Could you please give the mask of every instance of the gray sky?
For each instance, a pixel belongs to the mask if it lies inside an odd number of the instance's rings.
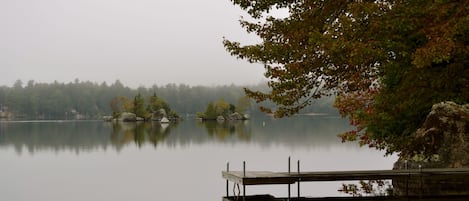
[[[228,0],[0,0],[0,85],[12,85],[18,78],[23,81],[34,80],[38,82],[70,82],[77,78],[83,81],[87,80],[100,83],[104,81],[112,84],[117,78],[130,87],[159,85],[171,83],[195,85],[244,84],[256,84],[263,80],[263,69],[261,65],[249,63],[231,56],[225,50],[222,44],[222,36],[248,44],[257,42],[257,38],[244,32],[238,23],[239,17],[245,13]]]

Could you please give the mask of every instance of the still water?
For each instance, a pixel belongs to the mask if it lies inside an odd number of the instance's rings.
[[[291,168],[296,169],[296,161],[301,160],[301,171],[380,169],[390,169],[397,157],[393,156],[384,157],[384,152],[359,147],[355,143],[343,144],[335,135],[349,129],[347,121],[336,117],[308,117],[304,116],[285,119],[253,119],[245,122],[219,123],[214,122],[204,123],[189,119],[177,124],[163,125],[156,123],[137,124],[131,123],[116,124],[98,121],[0,122],[0,200],[21,201],[39,200],[56,201],[81,201],[85,200],[106,201],[119,201],[190,200],[215,201],[220,200],[226,193],[225,181],[221,178],[221,171],[226,169],[226,163],[230,162],[230,170],[242,170],[242,162],[246,160],[247,170],[287,171],[288,166],[287,162],[289,155],[294,162]],[[301,188],[302,194],[313,196],[337,196],[340,183],[303,184]],[[287,186],[275,185],[273,186],[247,187],[247,194],[271,194],[277,196],[287,196]],[[291,192],[296,192],[293,186]]]

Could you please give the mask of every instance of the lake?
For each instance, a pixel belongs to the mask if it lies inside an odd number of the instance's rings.
[[[301,160],[301,170],[309,171],[382,169],[391,169],[396,156],[383,157],[385,153],[364,147],[360,148],[356,143],[342,143],[336,135],[350,128],[347,121],[338,117],[320,116],[300,116],[293,118],[282,119],[260,118],[242,122],[221,123],[213,122],[202,123],[192,119],[187,119],[177,124],[163,125],[156,123],[126,123],[116,124],[98,121],[42,121],[0,122],[0,200],[19,201],[41,200],[54,201],[81,201],[85,200],[108,201],[192,200],[219,201],[226,193],[225,181],[221,176],[221,172],[229,161],[231,170],[242,170],[242,162],[246,161],[247,170],[287,171],[289,155],[292,160],[292,169],[296,171],[296,161]],[[302,195],[321,196],[342,195],[337,192],[341,184],[336,182],[325,182],[313,184],[301,184]],[[277,196],[287,196],[287,187],[283,185],[247,186],[247,194],[271,194]],[[292,185],[292,193],[297,191]]]

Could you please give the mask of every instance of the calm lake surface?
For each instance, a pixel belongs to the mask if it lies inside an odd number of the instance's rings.
[[[311,171],[378,169],[391,169],[396,156],[383,157],[384,153],[366,148],[361,148],[355,143],[342,144],[336,135],[349,129],[347,121],[337,117],[315,117],[301,116],[287,119],[253,119],[248,121],[219,124],[215,122],[203,123],[188,119],[177,124],[161,125],[157,123],[137,124],[131,123],[119,124],[97,121],[0,122],[0,200],[19,201],[25,200],[70,201],[125,201],[184,200],[219,201],[226,193],[225,181],[221,176],[221,171],[226,169],[226,163],[230,162],[230,170],[242,170],[242,162],[246,160],[247,170],[287,171],[288,166],[287,161],[290,155],[292,159],[292,169],[296,171],[296,161],[301,160],[301,170]],[[341,183],[331,182],[301,185],[302,195],[319,196],[341,195],[337,191]],[[287,196],[287,187],[282,185],[270,186],[247,186],[247,194],[272,194],[276,196]],[[292,194],[296,191],[293,184]]]

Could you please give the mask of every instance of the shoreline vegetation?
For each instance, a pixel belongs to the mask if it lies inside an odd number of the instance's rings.
[[[245,98],[244,88],[248,87],[267,92],[269,89],[266,83],[246,86],[233,85],[211,86],[196,86],[169,84],[162,86],[155,85],[148,87],[131,88],[126,86],[118,80],[111,84],[77,80],[67,83],[54,82],[50,83],[42,83],[31,80],[25,83],[18,79],[12,86],[0,86],[0,120],[100,120],[106,116],[117,117],[113,113],[111,104],[113,101],[116,107],[121,107],[119,111],[124,112],[122,103],[128,101],[134,101],[136,95],[140,94],[144,101],[148,103],[150,97],[156,96],[153,101],[164,101],[168,107],[182,118],[197,118],[197,114],[205,111],[209,103],[218,100],[222,100],[238,107],[241,98],[248,102],[242,112],[236,111],[241,114],[249,114],[249,118],[267,115],[260,111],[259,107],[275,107],[274,103],[270,102],[258,103]],[[335,97],[326,97],[320,100],[316,100],[313,105],[303,109],[301,113],[326,113],[330,115],[339,116],[337,109],[333,107]],[[165,109],[169,116],[170,111]]]

